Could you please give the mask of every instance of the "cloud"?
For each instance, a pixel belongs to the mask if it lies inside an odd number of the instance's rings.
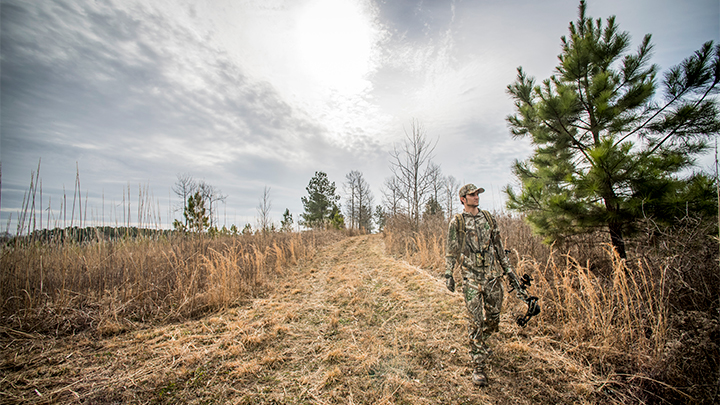
[[[94,189],[153,181],[169,187],[176,173],[189,172],[225,185],[241,182],[254,183],[245,177],[249,173],[264,174],[264,182],[273,182],[292,167],[314,160],[316,151],[328,148],[325,129],[289,105],[269,83],[249,79],[224,51],[214,48],[193,32],[142,6],[123,8],[95,2],[75,3],[57,1],[50,3],[7,2],[2,8],[2,159],[4,168],[3,207],[19,207],[29,173],[43,159],[41,171],[47,194],[58,185],[74,182],[77,161],[85,185]]]
[[[286,206],[297,214],[304,188],[316,170],[325,171],[339,186],[346,172],[359,169],[374,188],[377,200],[383,179],[389,175],[387,150],[402,139],[411,119],[418,119],[432,140],[437,139],[436,162],[458,179],[492,178],[501,185],[509,182],[512,159],[526,157],[530,147],[509,137],[504,117],[513,110],[504,88],[513,81],[518,65],[540,80],[549,76],[558,59],[560,36],[566,34],[568,22],[576,18],[577,0],[485,2],[408,0],[402,1],[340,0],[329,3],[324,0],[248,0],[241,2],[195,2],[191,0],[159,0],[148,3],[122,1],[62,0],[43,2],[4,0],[1,8],[0,111],[0,150],[3,166],[2,223],[19,206],[30,175],[41,157],[44,189],[57,193],[74,182],[77,161],[85,191],[117,201],[128,184],[151,184],[157,196],[166,195],[177,173],[187,173],[211,183],[229,195],[228,207],[244,216],[253,216],[264,185],[271,187],[277,218]],[[618,15],[620,27],[638,37],[653,30],[659,44],[673,37],[670,48],[658,48],[659,65],[667,67],[668,54],[686,56],[687,36],[702,37],[692,49],[717,36],[718,2],[661,4],[673,12],[636,13],[643,5],[622,6],[628,2],[590,3],[592,16]],[[674,13],[680,18],[698,18],[699,24],[673,25]],[[471,152],[472,159],[458,158],[458,150]],[[339,32],[330,39],[326,32]]]

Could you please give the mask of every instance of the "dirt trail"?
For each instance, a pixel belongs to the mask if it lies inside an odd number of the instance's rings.
[[[500,333],[492,340],[496,347],[487,388],[477,389],[470,384],[467,362],[465,311],[460,293],[450,294],[436,275],[386,256],[381,235],[347,238],[319,250],[314,260],[284,272],[271,294],[195,321],[127,332],[103,339],[87,334],[60,339],[16,337],[2,340],[0,403],[226,403],[251,404],[425,404],[489,403],[512,404],[593,402],[593,389],[587,382],[588,367],[566,361],[561,354],[535,349],[528,332],[513,325],[511,313],[523,310],[513,298],[506,298]]]

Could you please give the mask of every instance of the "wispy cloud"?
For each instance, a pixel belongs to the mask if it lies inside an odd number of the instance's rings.
[[[470,181],[492,180],[498,189],[511,181],[510,169],[513,159],[526,157],[530,146],[509,136],[504,118],[514,109],[504,87],[513,81],[518,65],[541,80],[550,75],[557,62],[560,36],[566,34],[568,22],[576,19],[577,0],[487,2],[483,1],[371,0],[249,0],[241,2],[195,2],[191,0],[159,0],[155,2],[71,0],[35,1],[3,0],[0,9],[0,123],[2,166],[2,222],[18,208],[32,171],[42,157],[43,187],[48,195],[73,186],[77,161],[85,190],[92,196],[118,201],[126,184],[151,183],[157,197],[165,199],[177,173],[189,173],[216,185],[229,195],[228,210],[252,217],[265,184],[272,188],[275,210],[299,213],[305,185],[316,170],[325,170],[338,185],[349,170],[361,170],[379,198],[382,181],[388,174],[388,152],[404,135],[404,129],[414,117],[424,126],[430,139],[437,139],[436,160],[447,174]],[[596,18],[617,14],[620,27],[638,39],[647,32],[655,34],[657,62],[665,69],[681,60],[706,40],[719,38],[720,5],[714,0],[680,3],[668,0],[633,2],[615,0],[589,3],[589,12]]]
[[[2,134],[4,150],[13,152],[3,155],[4,169],[11,182],[26,178],[27,164],[44,156],[53,156],[54,164],[74,170],[76,160],[88,167],[88,156],[106,161],[98,174],[93,166],[88,177],[113,178],[107,169],[119,170],[128,182],[162,175],[165,179],[177,172],[218,168],[236,161],[253,161],[258,165],[285,165],[289,162],[312,159],[313,151],[301,147],[305,143],[323,143],[323,128],[301,116],[281,98],[270,84],[249,79],[225,53],[203,43],[203,38],[163,17],[139,6],[127,10],[91,2],[81,4],[59,2],[31,4],[20,2],[3,4]],[[53,172],[43,175],[53,178]]]

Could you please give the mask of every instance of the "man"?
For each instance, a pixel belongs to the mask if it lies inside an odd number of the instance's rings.
[[[464,208],[463,212],[452,219],[449,225],[446,248],[446,267],[445,274],[447,287],[451,292],[455,292],[455,282],[453,272],[457,264],[460,264],[463,278],[463,290],[466,306],[469,312],[469,322],[470,354],[473,367],[472,382],[479,386],[487,386],[487,377],[485,373],[485,363],[491,352],[486,343],[488,336],[498,330],[503,294],[502,276],[507,275],[519,298],[526,300],[528,295],[521,286],[504,250],[494,218],[486,211],[479,210],[479,194],[484,192],[484,188],[479,188],[472,184],[467,184],[459,190],[460,200]]]

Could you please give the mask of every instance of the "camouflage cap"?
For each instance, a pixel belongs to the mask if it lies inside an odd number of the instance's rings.
[[[465,197],[467,193],[468,194],[472,194],[473,193],[478,192],[478,194],[482,193],[485,191],[483,188],[479,188],[474,185],[475,184],[469,183],[471,184],[467,184],[460,188],[459,193],[460,198],[461,197]]]

